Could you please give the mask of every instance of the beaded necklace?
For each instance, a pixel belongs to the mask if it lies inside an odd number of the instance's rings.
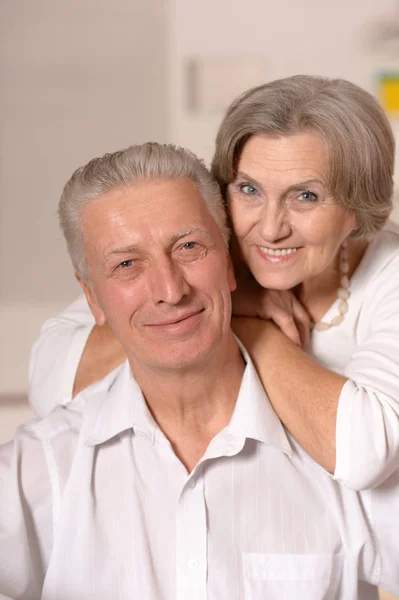
[[[348,275],[349,271],[348,252],[348,244],[346,239],[341,246],[339,258],[340,285],[337,291],[337,296],[340,300],[338,307],[338,314],[329,322],[319,321],[314,325],[313,330],[321,332],[329,329],[342,323],[348,310],[348,300],[350,296],[349,278]]]

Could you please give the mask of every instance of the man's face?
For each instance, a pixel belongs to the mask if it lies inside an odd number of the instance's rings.
[[[132,367],[140,365],[158,369],[178,369],[201,364],[212,357],[215,351],[230,338],[231,292],[236,286],[228,253],[220,231],[195,185],[190,180],[177,179],[157,182],[142,181],[129,188],[117,189],[95,200],[85,208],[82,221],[85,251],[91,287],[83,285],[97,323],[108,322],[126,350]]]

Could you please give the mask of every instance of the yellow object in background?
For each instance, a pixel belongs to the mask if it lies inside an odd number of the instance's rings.
[[[378,82],[380,102],[389,116],[395,117],[399,116],[399,72],[397,73],[386,73],[381,75]]]

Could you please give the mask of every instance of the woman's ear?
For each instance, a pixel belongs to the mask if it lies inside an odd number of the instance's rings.
[[[85,295],[87,301],[96,323],[96,325],[100,326],[106,324],[106,319],[105,315],[100,306],[96,295],[91,286],[75,271],[75,276]]]

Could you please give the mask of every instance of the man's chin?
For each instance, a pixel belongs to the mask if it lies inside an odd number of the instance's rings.
[[[202,366],[212,359],[214,344],[208,343],[201,344],[201,340],[195,338],[188,341],[171,344],[160,344],[139,361],[134,361],[138,365],[145,364],[147,368],[162,371],[190,370]]]

